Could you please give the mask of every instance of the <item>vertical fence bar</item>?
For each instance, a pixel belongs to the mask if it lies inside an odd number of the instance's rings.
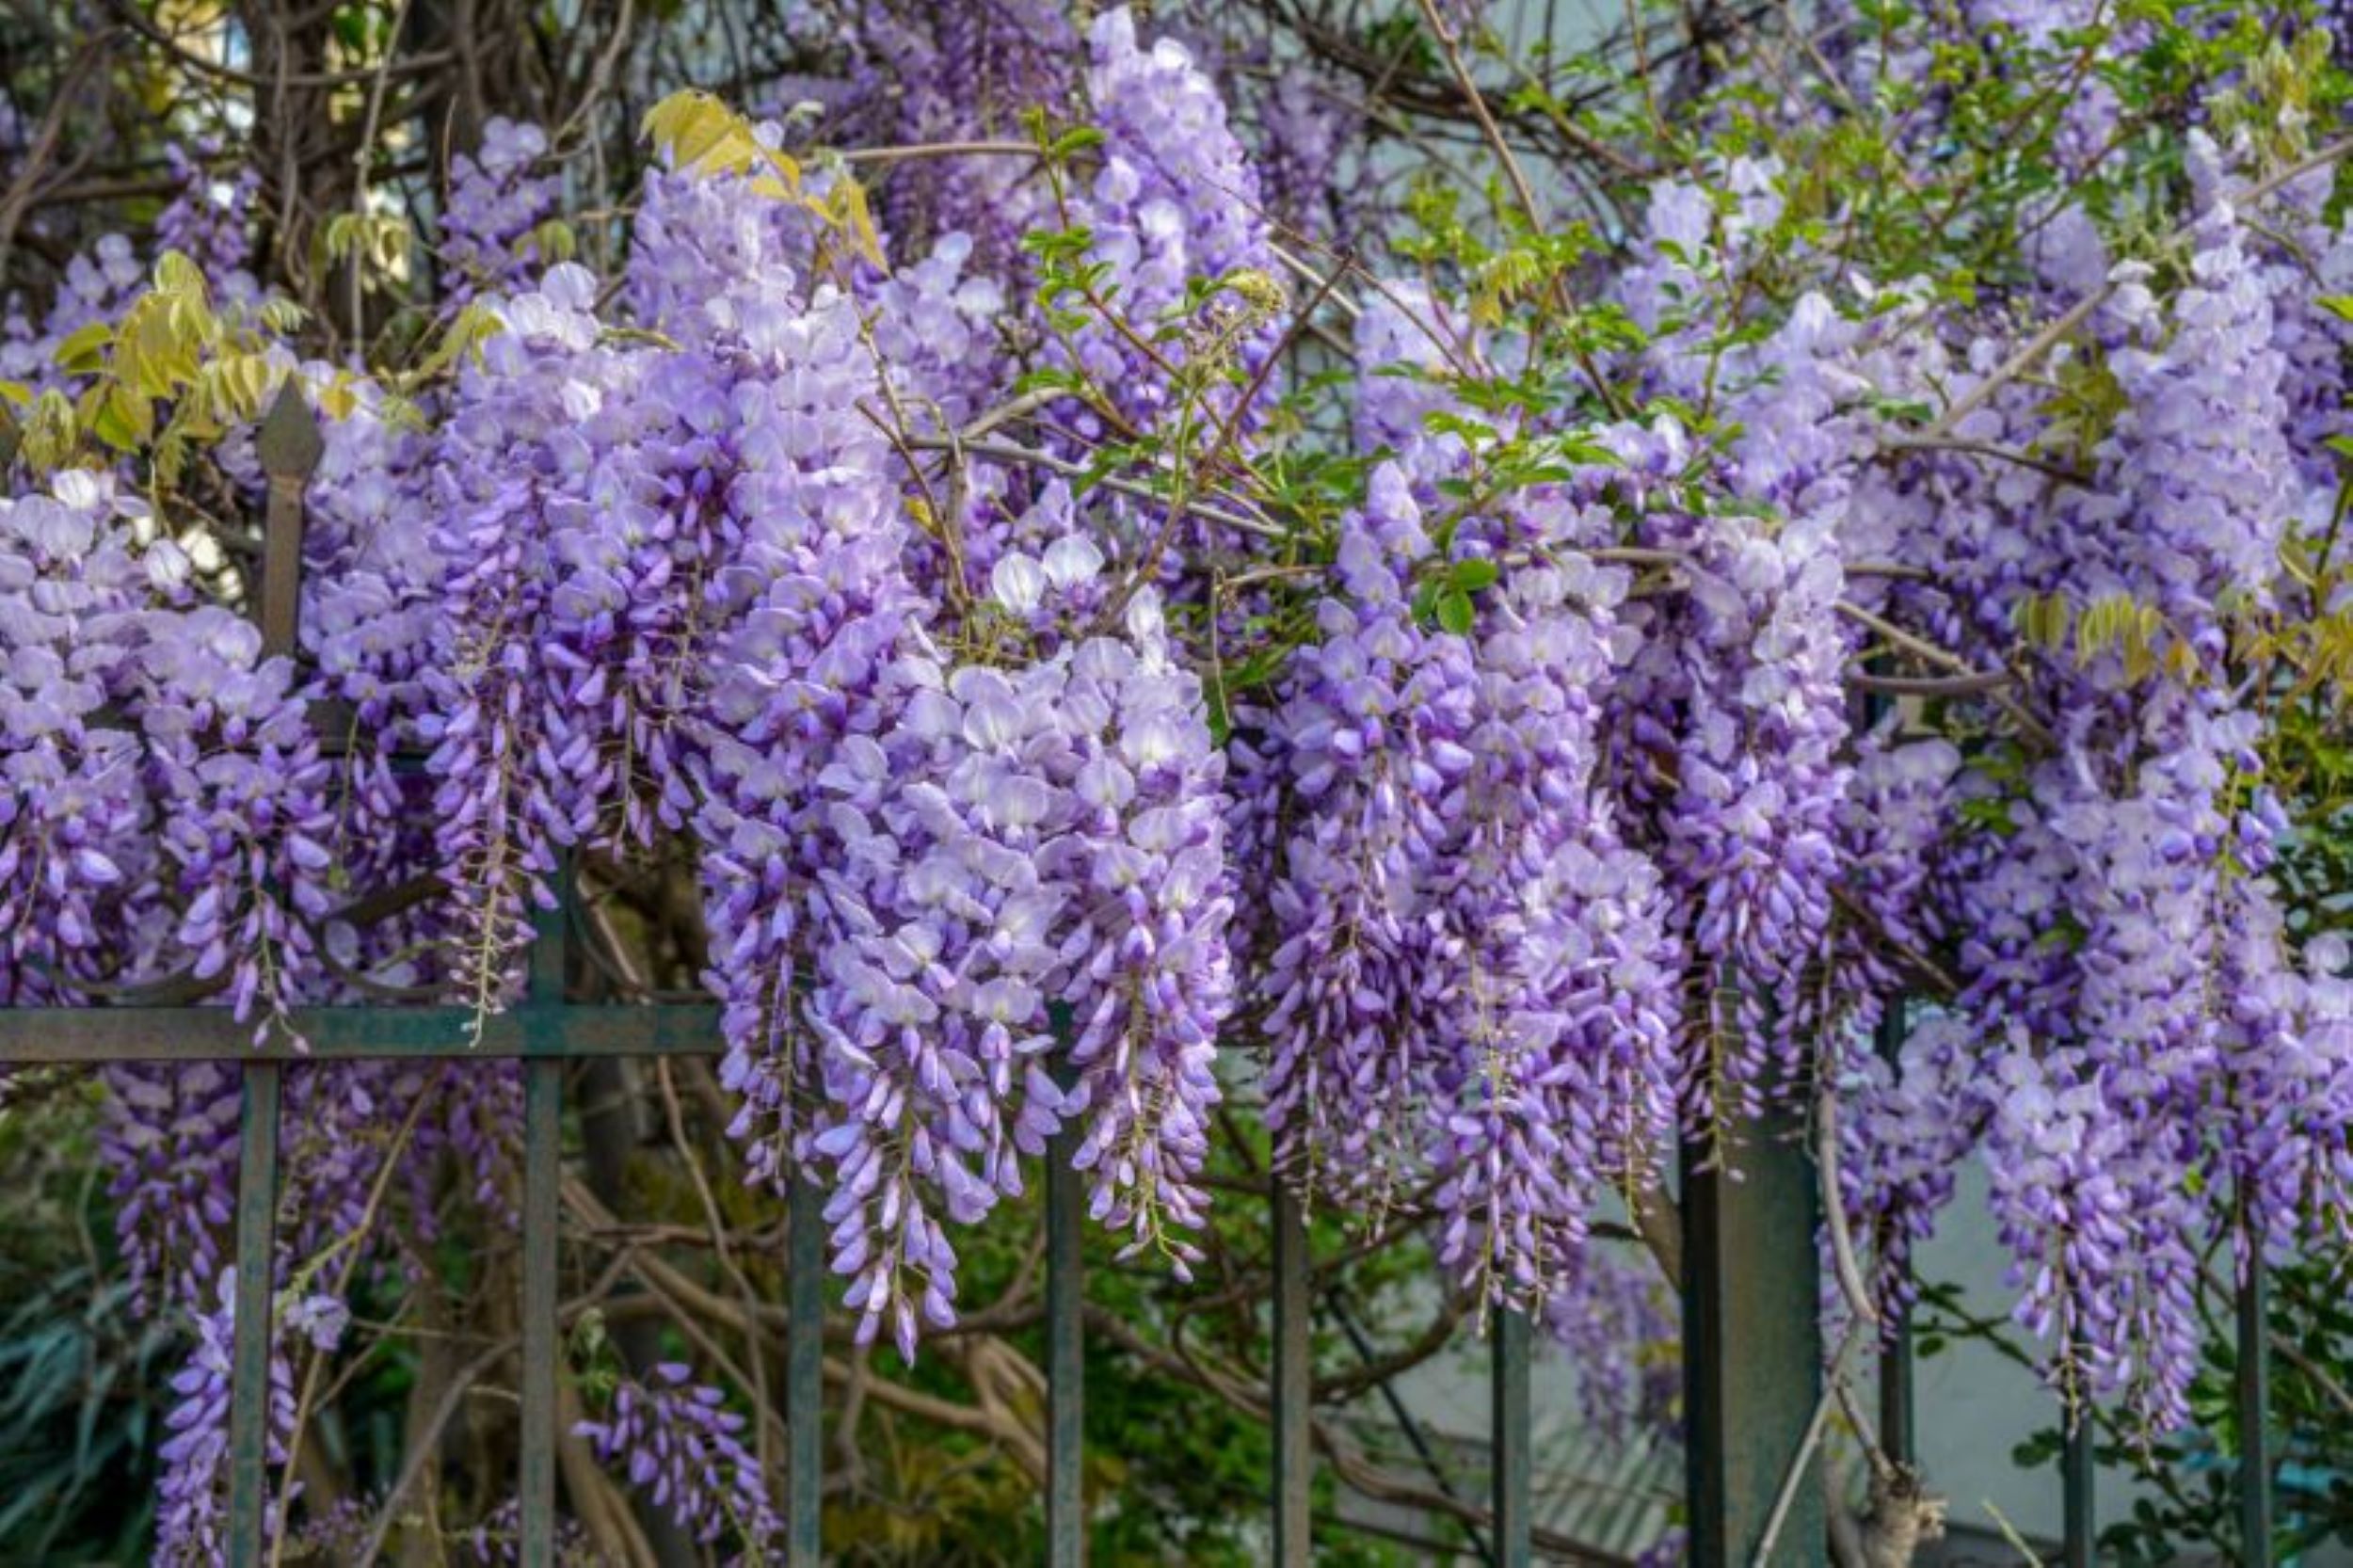
[[[2247,1274],[2236,1294],[2237,1320],[2236,1410],[2240,1443],[2240,1482],[2241,1563],[2247,1568],[2269,1568],[2272,1562],[2273,1502],[2269,1432],[2268,1278],[2264,1264],[2261,1236],[2250,1237]]]
[[[1690,1561],[1697,1568],[1746,1568],[1755,1560],[1785,1476],[1801,1452],[1822,1378],[1814,1174],[1787,1117],[1778,1116],[1737,1128],[1737,1142],[1721,1155],[1737,1163],[1737,1178],[1705,1159],[1705,1149],[1686,1147],[1684,1171],[1686,1413],[1689,1437],[1687,1475]],[[1821,1564],[1828,1557],[1821,1487],[1801,1484],[1772,1551],[1774,1566]]]
[[[277,1064],[253,1062],[243,1064],[232,1347],[228,1550],[230,1562],[243,1568],[265,1560],[272,1320],[283,1068]],[[294,377],[286,377],[256,438],[256,455],[267,480],[259,620],[265,652],[273,657],[294,653],[297,644],[304,491],[324,452],[324,440]]]
[[[324,454],[324,437],[295,376],[287,376],[256,434],[255,456],[267,479],[264,522],[260,622],[265,652],[276,657],[296,651],[306,485]]]
[[[816,1183],[796,1168],[789,1182],[787,1367],[785,1394],[787,1434],[787,1568],[819,1568],[822,1546],[823,1342],[824,1292],[822,1202]]]
[[[1916,1464],[1914,1398],[1914,1351],[1910,1306],[1889,1303],[1879,1363],[1879,1442],[1883,1452],[1897,1464]],[[1906,1002],[1899,997],[1889,1002],[1876,1030],[1875,1042],[1881,1058],[1896,1070],[1910,1028]]]
[[[2094,1500],[2096,1418],[2087,1397],[2080,1408],[2071,1413],[2072,1425],[2066,1433],[2062,1454],[2062,1489],[2063,1527],[2061,1562],[2064,1568],[2094,1568],[2096,1554],[2096,1527]]]
[[[275,1063],[247,1063],[243,1070],[231,1380],[229,1561],[242,1568],[265,1560],[272,1313],[282,1067]]]
[[[1496,1311],[1492,1327],[1491,1366],[1492,1523],[1495,1568],[1532,1568],[1531,1352],[1529,1320],[1523,1311],[1505,1309]]]
[[[1076,1130],[1064,1130],[1049,1140],[1047,1158],[1047,1243],[1045,1296],[1048,1390],[1047,1522],[1048,1568],[1082,1568],[1085,1552],[1085,1520],[1082,1484],[1083,1403],[1081,1231],[1085,1213],[1080,1174],[1070,1165],[1077,1143]]]
[[[1878,1367],[1878,1439],[1881,1450],[1895,1464],[1916,1465],[1914,1399],[1914,1347],[1910,1306],[1886,1303]],[[1909,1033],[1910,1016],[1907,999],[1899,995],[1887,1000],[1874,1032],[1875,1051],[1892,1073],[1900,1074],[1900,1057]],[[1865,695],[1861,704],[1861,720],[1865,730],[1878,728],[1895,708],[1891,697],[1877,692]],[[1877,654],[1866,662],[1875,673],[1889,674],[1889,658]]]
[[[557,1400],[557,1236],[562,1063],[555,1059],[534,1059],[525,1064],[522,1322],[520,1561],[530,1568],[553,1562]]]
[[[1309,1568],[1311,1558],[1312,1455],[1310,1438],[1312,1398],[1312,1352],[1308,1233],[1303,1204],[1278,1173],[1271,1178],[1273,1240],[1273,1568]]]
[[[524,1064],[523,1242],[521,1308],[522,1368],[520,1557],[524,1568],[542,1568],[554,1560],[558,1380],[559,1187],[563,1064],[560,1057],[532,1054]],[[537,1011],[562,1005],[566,977],[567,911],[561,907],[536,920],[529,986],[531,1048],[560,1043],[560,1026]],[[559,893],[568,905],[571,869],[568,860],[559,871]]]

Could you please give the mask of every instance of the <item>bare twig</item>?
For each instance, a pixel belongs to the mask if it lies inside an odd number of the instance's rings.
[[[2083,488],[2092,484],[2094,476],[2064,463],[2029,451],[1992,441],[1954,436],[1899,434],[1886,439],[1881,443],[1881,456],[1900,456],[1923,453],[1948,452],[1989,458],[2033,470],[2059,481]]]
[[[1035,468],[1067,477],[1091,479],[1102,488],[1168,505],[1170,498],[1140,483],[1112,476],[1098,476],[1083,465],[1037,450],[998,441],[952,442],[948,438],[909,436],[906,444],[918,450],[943,451],[960,450],[974,456]],[[1263,537],[1281,539],[1289,537],[1289,532],[1275,523],[1188,497],[1182,502],[1182,509],[1207,520]]]
[[[103,65],[119,34],[110,28],[86,45],[64,74],[29,145],[22,152],[16,175],[0,200],[0,278],[9,278],[8,264],[18,230],[31,205],[42,175],[54,160],[69,116],[73,112],[85,84]]]

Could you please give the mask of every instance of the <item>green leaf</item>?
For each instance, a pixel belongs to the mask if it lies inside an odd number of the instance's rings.
[[[1466,595],[1481,591],[1495,584],[1499,579],[1499,568],[1492,560],[1481,558],[1469,558],[1453,563],[1449,576],[1454,587]]]
[[[1474,607],[1468,595],[1458,587],[1450,585],[1439,591],[1435,605],[1438,623],[1445,631],[1457,635],[1467,635],[1473,628],[1475,617]]]
[[[93,374],[103,367],[105,349],[114,342],[114,329],[112,324],[103,321],[93,321],[79,328],[59,343],[54,354],[55,362],[70,375]]]

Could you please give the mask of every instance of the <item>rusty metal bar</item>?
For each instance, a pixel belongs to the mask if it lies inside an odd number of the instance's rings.
[[[1755,1560],[1785,1478],[1803,1449],[1822,1377],[1815,1177],[1790,1117],[1739,1123],[1721,1158],[1737,1162],[1737,1179],[1704,1147],[1687,1146],[1684,1157],[1685,1294],[1684,1328],[1689,1561],[1697,1568],[1748,1568]],[[1822,1488],[1801,1483],[1772,1550],[1773,1564],[1812,1565],[1828,1560]]]
[[[248,1060],[242,1069],[231,1362],[229,1561],[241,1567],[264,1561],[268,1512],[272,1342],[283,1067],[274,1062]],[[265,653],[289,656],[297,646],[304,489],[324,451],[324,440],[293,376],[287,376],[256,438],[256,455],[267,479],[260,625]],[[236,1022],[231,1010],[214,1009],[244,1047],[218,1053],[232,1060],[250,1056],[249,1027]],[[75,1014],[17,1014],[27,1032],[56,1032]]]
[[[1886,1302],[1878,1365],[1878,1436],[1881,1450],[1897,1464],[1916,1465],[1914,1342],[1910,1306]],[[1874,1031],[1875,1052],[1893,1073],[1900,1073],[1900,1057],[1910,1032],[1909,999],[1899,995],[1887,1000]],[[1869,693],[1860,702],[1861,722],[1865,731],[1879,726],[1894,709],[1893,700],[1881,693]],[[1892,660],[1882,652],[1865,662],[1874,674],[1891,674]]]
[[[1273,1496],[1274,1568],[1309,1568],[1312,1551],[1312,1459],[1310,1421],[1312,1407],[1312,1353],[1309,1238],[1304,1206],[1279,1174],[1271,1178],[1273,1260],[1272,1409],[1273,1434]]]
[[[528,1003],[485,1020],[480,1045],[469,1046],[465,1033],[475,1016],[470,1008],[450,1006],[351,1005],[293,1009],[290,1022],[307,1046],[296,1046],[278,1031],[257,1047],[250,1024],[239,1024],[227,1007],[0,1008],[0,1062],[18,1064],[228,1061],[295,1063],[315,1060],[716,1055],[724,1050],[716,1007],[700,1004],[560,1006],[560,1042],[549,1034],[555,1008]]]
[[[1081,1228],[1085,1220],[1080,1174],[1070,1163],[1079,1140],[1076,1128],[1064,1128],[1048,1141],[1046,1175],[1047,1240],[1045,1295],[1048,1416],[1048,1422],[1047,1555],[1048,1568],[1083,1568],[1086,1542],[1083,1487],[1083,1380]]]
[[[566,981],[568,917],[562,908],[542,913],[536,921],[528,990],[534,1010],[526,1018],[534,1047],[524,1065],[524,1146],[521,1199],[523,1237],[521,1310],[522,1356],[520,1557],[526,1568],[554,1561],[557,1425],[559,1400],[558,1309],[563,1060],[545,1049],[562,1040],[558,1011],[562,1009]],[[565,897],[569,898],[569,864],[564,872]]]
[[[2270,1405],[2268,1336],[2268,1279],[2263,1261],[2261,1232],[2250,1238],[2247,1273],[2236,1293],[2237,1329],[2235,1395],[2240,1452],[2239,1466],[2241,1549],[2240,1561],[2244,1568],[2269,1568],[2273,1561],[2273,1467],[2270,1442]]]
[[[243,1073],[232,1309],[228,1560],[240,1566],[264,1561],[269,1487],[268,1476],[271,1348],[282,1067],[265,1063],[247,1064]]]
[[[824,1300],[823,1198],[813,1179],[796,1169],[788,1185],[788,1305],[785,1398],[787,1435],[787,1568],[819,1568],[822,1545],[823,1321]]]
[[[2094,1500],[2096,1416],[2087,1399],[2080,1408],[2068,1414],[2069,1422],[2061,1455],[2062,1502],[2062,1539],[2061,1562],[2064,1568],[2094,1568],[2096,1560],[2096,1523]]]
[[[1529,1320],[1523,1311],[1505,1309],[1493,1314],[1491,1355],[1491,1433],[1493,1562],[1499,1568],[1531,1568],[1533,1561],[1531,1499],[1531,1358]]]
[[[1911,1311],[1908,1305],[1888,1303],[1879,1362],[1878,1403],[1879,1441],[1887,1457],[1898,1464],[1916,1464],[1914,1349]],[[1908,1009],[1902,998],[1890,1001],[1881,1016],[1875,1036],[1878,1052],[1893,1070],[1897,1067],[1909,1030]]]
[[[293,655],[297,649],[301,558],[304,531],[304,491],[325,451],[324,438],[296,377],[288,374],[256,434],[255,455],[267,481],[260,623],[265,652],[272,656]]]

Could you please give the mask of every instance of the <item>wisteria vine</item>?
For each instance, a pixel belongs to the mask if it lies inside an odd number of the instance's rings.
[[[1497,215],[1481,254],[1431,264],[1451,206],[1361,199],[1372,129],[1314,66],[1242,38],[1195,51],[1114,8],[1080,35],[1056,6],[978,0],[934,17],[881,6],[848,54],[905,158],[871,212],[857,168],[697,94],[665,103],[634,199],[580,250],[550,129],[494,120],[454,167],[435,228],[431,325],[406,366],[327,357],[248,268],[254,179],[180,152],[152,264],[119,237],[75,257],[46,301],[10,296],[0,348],[11,413],[0,536],[0,1002],[86,1007],[178,987],[273,1035],[306,1003],[440,996],[484,1020],[519,1000],[533,925],[595,868],[687,865],[696,961],[724,1016],[723,1082],[747,1182],[813,1179],[860,1344],[956,1323],[960,1233],[1023,1194],[1061,1133],[1123,1256],[1197,1264],[1220,1118],[1259,1107],[1280,1178],[1364,1225],[1423,1222],[1449,1290],[1545,1316],[1570,1342],[1650,1309],[1595,1234],[1660,1202],[1682,1148],[1734,1165],[1762,1113],[1835,1099],[1841,1194],[1881,1302],[1907,1300],[1906,1260],[1978,1157],[2027,1329],[2068,1400],[2117,1400],[2152,1429],[2187,1420],[2204,1262],[2223,1241],[2241,1269],[2345,1234],[2353,1208],[2353,992],[2343,941],[2292,909],[2275,875],[2312,804],[2281,745],[2353,661],[2340,533],[2353,247],[2330,140],[2265,93],[2322,56],[2295,45],[2168,128],[2149,179],[2107,172],[2152,137],[2119,88],[2146,33],[2099,29],[2098,87],[2051,111],[2070,186],[2022,197],[1978,287],[1854,260],[1865,203],[1754,145],[1645,182],[1617,241]],[[165,1554],[216,1551],[234,1076],[204,1066],[108,1069],[103,1142],[136,1289],[199,1330],[166,1449]],[[376,1224],[393,1169],[427,1226],[431,1160],[507,1202],[513,1072],[465,1061],[435,1074],[354,1064],[307,1077],[290,1103],[289,1355],[340,1344],[351,1311],[308,1257]],[[757,1555],[782,1529],[725,1395],[666,1362],[580,1431],[696,1536]],[[256,503],[253,426],[282,385],[316,407],[327,453],[310,494],[299,648],[266,655],[214,513]],[[1835,36],[1804,99],[1758,112],[1799,144],[1951,27],[2000,26],[2027,58],[2067,57],[2096,8],[1965,6],[1897,47]],[[1890,147],[1928,161],[1948,108],[1931,90],[1892,111]],[[1917,1022],[1896,1061],[1869,1042],[1904,998]],[[413,1250],[379,1235],[368,1268],[415,1269]],[[1600,1403],[1657,1402],[1619,1376]]]

